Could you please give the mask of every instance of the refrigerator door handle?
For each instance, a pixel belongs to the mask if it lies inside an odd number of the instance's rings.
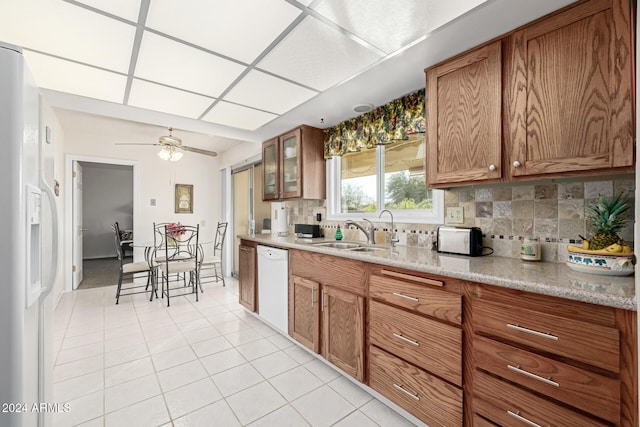
[[[42,284],[41,301],[50,293],[54,286],[58,268],[58,214],[56,204],[56,197],[53,190],[41,176],[40,181],[40,187],[47,196],[51,212],[52,226],[52,254],[51,265],[49,275],[47,282]]]

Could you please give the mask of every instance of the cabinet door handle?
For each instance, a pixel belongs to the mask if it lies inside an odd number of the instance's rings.
[[[321,311],[324,311],[325,303],[325,298],[326,290],[324,289],[322,289],[321,298]]]
[[[534,335],[539,337],[548,339],[556,341],[559,339],[558,337],[549,333],[545,333],[526,328],[520,326],[516,324],[517,325],[511,324],[506,324],[507,328],[513,329],[522,332]]]
[[[316,302],[315,298],[316,290],[315,286],[313,287],[312,288],[311,300],[311,304],[312,308],[314,306]]]
[[[419,342],[416,340],[411,339],[406,337],[401,334],[395,333],[393,333],[393,336],[412,345],[417,346],[419,346]]]
[[[519,411],[515,412],[513,412],[509,410],[507,410],[508,415],[532,427],[543,427],[538,424],[531,421],[526,418],[521,416]]]
[[[516,161],[513,162],[513,167],[516,168],[520,167],[521,165],[521,163],[520,162],[516,160]]]
[[[398,297],[410,300],[415,302],[419,302],[419,298],[414,297],[406,295],[402,293],[398,292],[394,292],[393,295]]]
[[[490,164],[488,168],[491,171],[495,171],[497,169],[496,165],[492,164]]]
[[[544,383],[559,388],[560,384],[552,380],[551,377],[545,378],[527,371],[522,369],[518,366],[507,365],[507,368],[515,372],[528,377]]]
[[[417,401],[421,400],[420,399],[417,393],[416,393],[409,391],[402,386],[395,383],[393,383],[394,388],[406,394]]]

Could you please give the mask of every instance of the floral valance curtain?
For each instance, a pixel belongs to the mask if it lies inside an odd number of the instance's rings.
[[[392,101],[369,112],[341,123],[324,131],[325,142],[324,153],[325,158],[342,155],[346,153],[372,148],[378,145],[393,143],[394,141],[407,139],[408,135],[425,131],[425,90],[423,89]]]

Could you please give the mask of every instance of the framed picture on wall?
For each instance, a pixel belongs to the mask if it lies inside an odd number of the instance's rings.
[[[193,213],[193,185],[185,184],[175,184],[175,213]]]

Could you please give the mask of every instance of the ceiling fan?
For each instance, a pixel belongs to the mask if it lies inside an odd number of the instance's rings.
[[[172,135],[173,127],[168,127],[169,135],[160,136],[157,143],[116,143],[116,145],[138,145],[161,146],[162,148],[158,154],[158,156],[165,160],[176,161],[181,159],[183,155],[182,151],[187,151],[210,156],[214,157],[218,155],[216,152],[198,148],[186,146],[182,144],[182,139]]]

